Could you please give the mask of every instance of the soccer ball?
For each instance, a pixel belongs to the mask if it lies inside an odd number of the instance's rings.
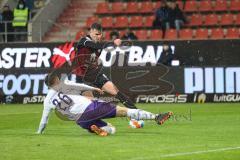
[[[138,120],[140,121],[133,119],[132,118],[129,122],[129,126],[132,128],[143,128],[144,124],[144,121],[142,120]]]

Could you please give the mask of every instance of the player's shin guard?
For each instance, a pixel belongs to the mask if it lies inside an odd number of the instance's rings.
[[[156,118],[156,114],[151,113],[143,110],[137,109],[128,109],[127,114],[127,115],[130,119],[143,120],[154,120]]]
[[[138,109],[137,108],[132,101],[128,98],[122,93],[119,91],[115,97],[120,100],[121,103],[128,108],[134,109]]]

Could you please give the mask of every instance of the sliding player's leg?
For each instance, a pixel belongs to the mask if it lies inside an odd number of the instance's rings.
[[[92,120],[94,121],[82,122],[78,122],[78,125],[92,133],[95,133],[100,136],[107,136],[109,134],[115,134],[116,130],[116,128],[112,125],[109,123],[107,123],[102,120]]]
[[[123,107],[117,106],[116,111],[117,112],[116,115],[118,117],[128,117],[132,119],[143,120],[154,120],[158,123],[157,124],[161,125],[167,120],[168,120],[173,113],[171,112],[163,113],[159,114],[155,114],[150,112],[139,109],[131,109]]]
[[[115,128],[115,127],[101,120],[102,119],[112,118],[116,117],[116,106],[113,104],[105,102],[99,101],[93,101],[86,109],[77,121],[77,124],[81,126],[82,128],[86,129],[91,132],[95,132],[97,134],[101,136],[105,136],[108,134],[114,134],[116,129]]]

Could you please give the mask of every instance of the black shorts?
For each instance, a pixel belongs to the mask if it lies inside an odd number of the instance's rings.
[[[86,75],[83,77],[81,77],[77,76],[76,81],[78,83],[89,83],[94,85],[99,88],[102,88],[105,83],[111,80],[109,80],[109,79],[104,73],[100,72],[100,73],[94,75],[90,74],[92,75]]]

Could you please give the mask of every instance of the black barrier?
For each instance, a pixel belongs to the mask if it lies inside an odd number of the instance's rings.
[[[199,102],[203,100],[196,100],[196,94],[203,94],[207,96],[205,102],[239,102],[240,84],[240,71],[238,53],[240,40],[234,40],[208,41],[183,41],[171,42],[170,45],[176,56],[183,63],[182,67],[169,67],[162,65],[156,65],[162,51],[162,42],[134,42],[132,48],[117,48],[109,53],[110,50],[103,50],[100,58],[105,66],[104,71],[118,87],[122,91],[132,99],[137,102],[157,103],[170,102],[168,103]],[[73,49],[74,43],[43,43],[39,44],[35,43],[29,44],[6,44],[0,45],[1,52],[0,59],[0,102],[5,103],[34,103],[36,102],[41,103],[48,90],[44,83],[44,76],[48,73],[56,66],[66,61],[66,55]]]

